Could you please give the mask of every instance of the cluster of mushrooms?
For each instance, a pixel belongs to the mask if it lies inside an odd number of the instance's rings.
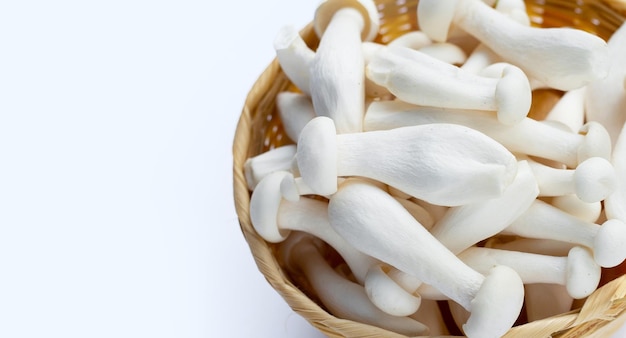
[[[385,45],[372,42],[379,30],[377,7],[371,0],[328,0],[318,7],[313,26],[321,41],[315,51],[309,48],[294,27],[284,27],[274,40],[279,65],[299,91],[280,93],[275,100],[285,132],[296,143],[275,148],[247,160],[244,170],[251,194],[250,215],[254,228],[267,242],[280,243],[281,260],[292,272],[304,276],[326,309],[335,315],[412,336],[448,334],[436,302],[447,301],[454,319],[467,337],[501,337],[515,324],[524,304],[530,321],[569,311],[574,300],[588,297],[599,285],[602,267],[615,267],[626,259],[626,132],[621,133],[626,114],[626,28],[619,29],[608,42],[576,28],[531,28],[523,0],[420,0],[417,9],[419,31],[410,31]],[[541,121],[529,118],[533,89],[552,88],[565,93]],[[335,267],[325,258],[330,246],[343,262]]]

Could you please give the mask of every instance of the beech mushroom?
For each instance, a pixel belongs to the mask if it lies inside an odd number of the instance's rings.
[[[312,119],[316,116],[312,103],[309,97],[301,93],[287,92],[280,92],[276,98],[276,105],[285,132],[290,139],[294,141],[297,141],[302,128]]]
[[[602,209],[602,202],[598,201],[599,202],[590,203],[584,202],[574,194],[567,194],[560,196],[556,196],[551,199],[550,204],[584,221],[591,223],[595,223],[600,216]]]
[[[537,199],[526,212],[506,228],[506,232],[529,238],[536,238],[551,239],[579,244],[592,249],[595,261],[602,267],[612,267],[620,264],[626,257],[626,223],[616,219],[609,219],[601,225],[585,222],[556,208]]]
[[[528,162],[537,180],[540,196],[559,196],[574,193],[583,201],[589,203],[599,202],[603,200],[614,191],[617,178],[614,168],[608,160],[600,157],[592,157],[582,162],[574,169],[558,169],[530,160]]]
[[[377,35],[379,22],[375,3],[370,0],[328,0],[321,3],[316,10],[314,21],[314,29],[320,39],[310,70],[310,84],[312,101],[317,115],[331,117],[335,122],[338,133],[353,132],[361,132],[364,109],[365,90],[364,83],[364,60],[361,41],[371,41]]]
[[[509,62],[523,69],[529,76],[537,79],[555,89],[568,90],[579,88],[589,83],[607,76],[610,64],[608,47],[605,41],[594,35],[581,30],[568,28],[538,28],[526,26],[498,12],[479,0],[425,0],[419,2],[417,12],[420,29],[435,41],[446,41],[449,28],[453,23],[475,37]]]
[[[571,90],[565,93],[552,109],[548,113],[545,118],[545,120],[553,121],[557,121],[563,124],[576,133],[584,125],[585,117],[585,99],[586,87],[582,87],[582,88]]]
[[[468,337],[500,337],[513,325],[521,310],[523,299],[523,285],[517,273],[505,266],[495,266],[486,277],[470,268],[459,260],[453,253],[448,250],[425,229],[392,197],[382,190],[372,185],[352,178],[343,183],[341,188],[331,198],[329,204],[329,218],[332,227],[351,244],[366,254],[376,258],[412,275],[426,283],[431,284],[472,313],[463,328]]]
[[[296,145],[284,145],[286,146],[277,147],[258,155],[254,157],[248,158],[244,164],[244,173],[249,191],[253,191],[259,181],[272,172],[289,170],[292,165],[292,161],[296,153]]]
[[[390,185],[415,197],[435,204],[451,206],[460,205],[500,196],[502,192],[514,178],[518,166],[514,156],[497,142],[479,132],[459,125],[445,124],[436,124],[403,128],[385,131],[354,133],[336,135],[333,121],[325,117],[317,117],[307,124],[301,134],[298,142],[297,159],[299,171],[305,183],[320,195],[331,195],[337,190],[337,176],[362,176]]]
[[[356,321],[372,325],[398,333],[412,336],[428,334],[428,327],[411,318],[405,317],[392,316],[381,311],[373,305],[367,296],[363,287],[344,278],[339,274],[325,261],[318,248],[320,244],[316,244],[313,238],[305,236],[292,236],[288,240],[282,243],[280,249],[283,260],[291,270],[303,273],[324,305],[337,317]]]
[[[461,65],[466,61],[467,57],[466,53],[458,46],[454,44],[446,42],[438,42],[416,49],[420,52],[446,63],[454,65]]]
[[[420,31],[411,31],[401,35],[388,43],[387,46],[400,46],[410,48],[415,50],[419,50],[421,48],[432,44],[432,40],[424,33]]]
[[[274,47],[278,61],[284,73],[299,90],[308,96],[310,93],[310,81],[309,70],[316,53],[308,47],[296,28],[292,26],[285,26],[279,30],[274,40]]]
[[[463,125],[481,132],[497,141],[512,152],[534,156],[558,161],[574,169],[580,162],[592,157],[611,158],[611,144],[610,137],[604,127],[598,123],[592,122],[585,124],[577,134],[555,127],[551,124],[527,118],[512,126],[502,125],[492,112],[482,111],[467,111],[418,106],[395,100],[374,102],[369,105],[364,122],[364,130],[368,131],[377,130],[386,130],[400,127],[439,123],[450,123]]]
[[[361,253],[350,245],[330,227],[327,212],[327,203],[318,200],[307,198],[301,198],[297,201],[289,201],[282,198],[280,187],[282,180],[289,173],[283,172],[276,172],[269,175],[260,182],[252,194],[250,202],[250,216],[253,227],[262,238],[269,242],[276,243],[284,241],[291,231],[299,231],[308,233],[324,241],[332,247],[343,257],[358,281],[363,282],[368,271],[372,265],[379,264],[376,260]]]
[[[604,202],[605,211],[607,218],[617,218],[626,223],[626,128],[623,128],[617,139],[617,140],[613,154],[612,163],[617,174],[616,190],[612,194],[608,196]]]
[[[597,265],[588,249],[577,246],[570,250],[566,257],[560,257],[514,251],[475,247],[471,247],[459,254],[459,258],[469,266],[479,272],[485,274],[495,265],[505,265],[516,271],[525,284],[544,283],[565,285],[570,295],[574,298],[579,299],[589,296],[597,287],[600,281],[601,267]]]
[[[479,76],[465,71],[458,67],[436,59],[421,52],[402,47],[389,47],[381,49],[366,67],[367,77],[376,83],[387,88],[390,92],[403,101],[419,105],[447,108],[475,110],[484,110],[497,111],[498,120],[503,123],[509,125],[517,123],[528,114],[531,103],[531,94],[530,85],[526,76],[519,68],[511,65],[504,68],[499,79]]]

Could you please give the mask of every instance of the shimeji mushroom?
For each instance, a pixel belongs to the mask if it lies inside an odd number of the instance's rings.
[[[576,217],[562,211],[540,200],[536,200],[526,212],[505,229],[505,232],[525,237],[550,239],[574,243],[588,247],[593,251],[595,261],[602,267],[613,267],[619,265],[626,257],[626,224],[618,219],[609,219],[601,225],[585,222]]]
[[[460,109],[497,111],[498,121],[508,125],[515,124],[524,118],[529,113],[531,102],[531,91],[528,79],[520,69],[512,65],[505,67],[502,72],[500,78],[482,77],[465,71],[458,67],[439,60],[418,51],[403,47],[387,47],[379,50],[375,56],[366,67],[366,76],[376,83],[387,88],[390,92],[403,101],[419,105],[436,107]]]
[[[316,116],[312,103],[309,97],[301,93],[287,92],[280,92],[276,98],[276,105],[285,132],[290,139],[294,141],[297,141],[302,128],[312,119]]]
[[[568,28],[538,28],[526,26],[506,16],[478,0],[424,0],[419,2],[417,12],[420,29],[435,41],[446,41],[449,28],[453,23],[475,37],[509,62],[522,68],[530,77],[535,78],[555,89],[568,90],[579,88],[589,83],[607,76],[610,64],[608,47],[604,40],[594,35],[581,30]]]
[[[480,273],[486,274],[495,265],[505,265],[510,267],[518,273],[524,284],[544,283],[565,285],[570,295],[574,298],[579,299],[589,296],[597,287],[600,281],[601,267],[595,262],[589,249],[577,246],[570,250],[567,256],[561,257],[514,251],[477,247],[471,247],[459,254],[459,258],[466,264]]]
[[[293,233],[286,242],[281,243],[280,251],[284,261],[290,270],[303,273],[321,301],[335,316],[375,326],[402,334],[412,336],[428,334],[428,327],[412,318],[395,316],[387,314],[378,309],[368,298],[363,287],[344,278],[338,273],[326,262],[319,249],[320,243],[313,238],[301,234]]]
[[[615,143],[626,120],[626,63],[623,61],[626,60],[626,24],[624,24],[608,39],[608,46],[612,60],[608,76],[592,83],[588,85],[585,99],[585,115],[588,121],[597,121],[604,125],[608,130],[614,144]]]
[[[448,250],[423,227],[392,197],[386,192],[368,183],[354,179],[345,181],[339,190],[330,199],[328,212],[331,226],[352,245],[366,254],[376,258],[412,275],[433,286],[471,312],[471,316],[462,328],[468,337],[500,337],[512,326],[519,314],[523,303],[523,285],[518,274],[506,266],[497,266],[490,270],[486,277],[467,266]]]
[[[296,153],[296,145],[284,145],[286,146],[277,147],[258,155],[247,159],[244,165],[244,173],[248,188],[251,192],[261,180],[270,173],[278,171],[285,171],[291,168],[293,159]]]
[[[432,40],[424,33],[420,31],[410,31],[403,34],[388,43],[387,46],[401,46],[417,50],[428,45],[432,44]]]
[[[365,88],[364,61],[362,46],[362,41],[369,41],[374,39],[378,31],[379,19],[375,3],[371,0],[328,0],[321,3],[316,10],[314,21],[314,30],[321,39],[310,68],[310,81],[311,95],[317,115],[330,117],[334,120],[339,133],[361,131],[364,111]]]
[[[578,198],[585,202],[590,203],[599,202],[603,200],[614,191],[617,178],[614,168],[608,160],[600,157],[592,157],[582,162],[574,169],[559,169],[528,159],[528,162],[537,180],[540,196],[558,196],[575,193]]]
[[[260,182],[252,194],[250,202],[250,216],[253,227],[260,236],[268,242],[277,243],[286,239],[291,231],[299,231],[311,234],[327,243],[337,251],[344,259],[349,266],[358,281],[363,282],[367,273],[371,266],[379,263],[374,259],[359,252],[350,245],[330,227],[327,212],[328,204],[324,202],[309,198],[301,198],[297,201],[290,201],[283,198],[280,189],[281,182],[288,173],[284,172],[276,172],[269,175]]]
[[[559,209],[579,218],[584,221],[591,223],[595,223],[601,215],[602,209],[602,202],[598,201],[599,202],[590,203],[584,202],[574,194],[568,194],[554,197],[550,200],[550,204],[551,204]],[[612,194],[608,196],[614,195]]]
[[[284,26],[277,34],[274,40],[274,47],[277,59],[284,73],[299,90],[307,95],[310,95],[310,81],[309,70],[316,53],[308,47],[296,29],[292,26]]]
[[[577,132],[584,125],[585,117],[585,99],[586,87],[581,87],[581,88],[567,91],[556,104],[548,113],[545,118],[545,120],[552,121],[557,121],[563,124],[569,128],[574,132]]]
[[[436,204],[449,206],[460,205],[500,196],[513,179],[517,168],[515,157],[500,144],[481,133],[466,127],[450,124],[435,124],[402,128],[385,131],[340,134],[336,135],[333,121],[325,117],[317,117],[307,124],[301,133],[296,156],[300,174],[305,183],[320,195],[331,195],[337,190],[337,176],[363,176],[387,184],[403,191],[414,197]]]
[[[600,157],[611,160],[611,144],[610,137],[604,127],[596,122],[590,122],[584,125],[578,133],[573,133],[548,123],[527,118],[516,124],[511,126],[504,125],[499,122],[493,112],[483,111],[468,111],[419,106],[396,100],[373,102],[368,107],[364,121],[364,131],[385,130],[401,127],[438,123],[450,123],[463,125],[479,131],[492,138],[514,153],[525,154],[556,161],[564,164],[571,168],[575,168],[580,162],[592,157]]]
[[[446,63],[456,65],[461,65],[466,61],[467,57],[466,53],[458,46],[452,43],[444,42],[438,42],[423,47],[416,50],[422,53]]]

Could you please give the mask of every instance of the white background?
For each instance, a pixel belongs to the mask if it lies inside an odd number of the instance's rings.
[[[323,337],[315,329],[291,311],[258,271],[239,228],[233,204],[231,147],[236,125],[247,92],[274,55],[272,43],[275,34],[284,23],[301,27],[311,20],[317,1],[269,0],[257,1],[131,0],[83,1],[0,1],[0,338],[154,337]]]
[[[231,148],[237,120],[249,88],[274,56],[272,42],[277,30],[286,23],[301,27],[311,20],[317,1],[265,0],[261,1],[137,0],[77,1],[6,1],[0,1],[0,338],[167,337],[319,337],[323,336],[291,310],[259,273],[240,230],[233,205]]]

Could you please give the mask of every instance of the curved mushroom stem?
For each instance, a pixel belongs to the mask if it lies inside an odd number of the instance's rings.
[[[376,258],[412,275],[426,283],[433,285],[472,313],[464,328],[469,337],[498,337],[505,333],[514,323],[521,309],[523,300],[523,285],[518,275],[511,269],[504,266],[497,266],[485,277],[467,266],[448,250],[414,219],[395,199],[379,188],[355,179],[345,181],[339,191],[331,197],[328,210],[331,226],[352,245],[366,254]],[[395,243],[392,248],[388,243]]]
[[[421,48],[432,44],[432,40],[424,33],[418,30],[414,31],[410,31],[401,35],[388,43],[387,46],[400,46],[410,48],[415,50],[419,50]]]
[[[497,142],[481,133],[459,125],[445,124],[435,124],[394,129],[386,131],[368,132],[336,135],[332,120],[322,117],[316,117],[303,129],[298,144],[297,160],[301,176],[307,185],[322,195],[330,195],[337,190],[337,176],[356,176],[367,177],[394,187],[414,197],[436,204],[449,206],[466,204],[500,196],[513,179],[518,165],[513,155]]]
[[[250,191],[254,190],[259,182],[270,173],[278,171],[286,171],[291,168],[293,159],[296,154],[296,145],[286,145],[284,146],[275,148],[251,158],[247,159],[244,165],[244,172],[248,188]]]
[[[592,249],[595,261],[602,267],[612,267],[620,264],[626,257],[626,224],[616,219],[611,219],[600,225],[585,222],[537,199],[527,211],[507,228],[506,232],[529,238],[540,238],[556,240],[579,244]]]
[[[278,33],[274,41],[274,47],[278,61],[284,73],[298,89],[306,95],[310,95],[310,81],[309,70],[316,53],[308,47],[296,29],[292,26],[284,26]]]
[[[591,223],[595,223],[598,219],[602,211],[602,202],[598,202],[590,203],[584,202],[574,194],[568,194],[561,196],[556,196],[551,199],[550,204],[584,221]]]
[[[619,219],[624,222],[626,222],[626,128],[623,128],[617,140],[613,154],[612,163],[615,169],[617,175],[616,190],[604,200],[605,211],[607,218],[614,218]]]
[[[467,57],[466,53],[458,46],[454,44],[447,42],[437,42],[421,48],[417,49],[420,52],[445,63],[453,65],[461,65],[466,61]]]
[[[492,112],[480,111],[467,111],[417,106],[400,101],[382,101],[370,103],[364,121],[364,130],[368,131],[377,130],[384,130],[402,127],[438,123],[451,123],[463,125],[481,132],[497,141],[512,152],[530,155],[552,160],[562,163],[573,169],[581,162],[592,157],[611,158],[611,142],[608,133],[604,127],[598,123],[592,122],[588,123],[576,134],[553,126],[547,123],[525,118],[519,123],[511,126],[501,125]]]
[[[445,41],[449,27],[453,23],[463,29],[510,62],[520,67],[532,77],[537,79],[551,87],[562,90],[576,89],[596,80],[604,78],[608,74],[610,61],[608,48],[605,41],[596,36],[581,30],[565,28],[537,28],[525,26],[502,14],[478,0],[425,0],[419,2],[417,13],[421,29],[435,41]],[[567,55],[567,59],[562,58]]]
[[[312,103],[309,97],[301,93],[285,92],[280,92],[276,98],[276,104],[279,115],[286,134],[291,140],[296,141],[298,140],[300,132],[308,122],[316,116]]]
[[[559,257],[514,251],[475,247],[469,248],[461,253],[459,257],[462,261],[477,271],[486,274],[493,265],[505,265],[510,267],[518,273],[524,284],[543,283],[565,285],[569,293],[573,298],[580,299],[588,296],[596,289],[600,282],[601,268],[593,259],[591,252],[587,249],[578,246],[571,249],[566,257]]]
[[[376,83],[385,87],[399,99],[413,104],[444,108],[497,111],[498,120],[503,123],[509,125],[517,123],[527,115],[530,109],[531,99],[531,91],[528,79],[524,73],[517,67],[510,65],[504,68],[499,78],[484,77],[467,72],[460,68],[434,58],[418,51],[402,47],[388,47],[380,50],[366,68],[366,76]]]
[[[381,264],[376,260],[358,251],[350,245],[330,227],[327,211],[328,203],[317,200],[303,197],[296,201],[290,201],[282,198],[280,186],[284,178],[289,174],[285,172],[276,172],[265,177],[253,192],[250,201],[250,215],[252,224],[259,235],[269,242],[275,243],[284,241],[291,231],[298,231],[305,232],[321,239],[335,249],[346,262],[359,282],[363,282],[367,273],[371,266]]]
[[[317,9],[314,22],[316,32],[321,39],[310,69],[310,81],[311,95],[317,115],[331,117],[335,122],[338,133],[355,132],[361,132],[365,100],[364,73],[365,63],[361,44],[363,40],[373,39],[378,29],[378,18],[375,5],[371,0],[353,1],[347,1],[330,0],[322,3]]]
[[[599,202],[603,200],[614,191],[617,178],[614,168],[608,160],[598,157],[592,157],[582,162],[574,169],[558,169],[530,160],[527,160],[537,180],[540,196],[560,196],[574,193],[583,201],[589,203]]]
[[[384,329],[411,336],[428,334],[428,327],[411,318],[392,316],[381,311],[372,304],[368,298],[363,287],[344,278],[332,269],[324,259],[311,237],[299,238],[290,236],[289,240],[281,244],[281,251],[285,261],[291,269],[302,272],[310,283],[323,304],[337,317],[356,321],[380,327]]]

